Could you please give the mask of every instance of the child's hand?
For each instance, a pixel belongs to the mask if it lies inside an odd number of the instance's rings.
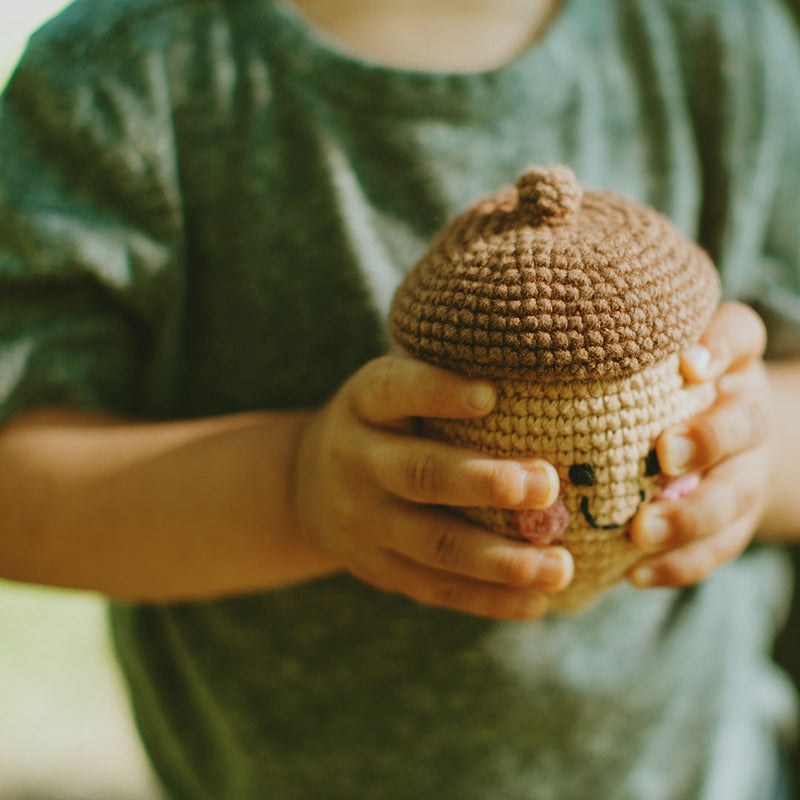
[[[683,586],[695,583],[726,562],[739,555],[751,541],[765,507],[770,469],[768,434],[770,395],[762,356],[766,340],[764,324],[752,310],[738,302],[721,305],[698,345],[682,358],[682,369],[688,381],[716,380],[719,394],[713,407],[684,424],[667,430],[656,443],[661,471],[670,476],[705,470],[700,486],[688,496],[678,500],[653,502],[642,509],[632,522],[631,540],[645,551],[659,553],[642,559],[630,572],[630,580],[637,586]]]
[[[513,541],[465,521],[441,506],[492,506],[517,509],[548,507],[557,497],[559,485],[555,468],[540,459],[521,462],[498,459],[414,435],[414,417],[472,418],[489,413],[496,399],[490,383],[472,381],[404,356],[390,355],[373,360],[356,373],[324,408],[314,415],[304,432],[299,448],[295,502],[299,530],[356,576],[384,590],[399,592],[423,603],[444,606],[491,618],[536,618],[547,611],[546,592],[564,588],[572,578],[573,563],[567,550]]]

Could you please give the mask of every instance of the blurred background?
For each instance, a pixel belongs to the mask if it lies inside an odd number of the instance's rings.
[[[68,4],[67,0],[23,0],[19,2],[3,2],[0,8],[0,86],[4,85],[21,53],[30,34],[38,27]]]
[[[123,686],[116,670],[108,640],[103,602],[91,595],[23,586],[0,581],[0,800],[156,800],[160,797],[131,721]]]
[[[123,686],[114,664],[105,623],[104,602],[92,595],[28,587],[0,581],[0,800],[159,800],[160,796],[144,756],[131,719]],[[32,31],[67,4],[64,0],[0,0],[0,87],[4,86]]]

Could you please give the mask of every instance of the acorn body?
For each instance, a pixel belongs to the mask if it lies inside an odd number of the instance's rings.
[[[426,420],[424,430],[432,437],[501,458],[543,457],[557,469],[561,485],[557,506],[541,512],[486,508],[467,508],[462,511],[472,520],[503,535],[540,544],[559,544],[570,550],[575,562],[575,576],[569,587],[551,598],[553,610],[573,610],[588,604],[600,591],[623,578],[628,568],[644,554],[631,543],[628,534],[630,522],[642,503],[656,497],[668,483],[660,473],[654,447],[658,435],[670,425],[677,424],[708,407],[714,400],[713,384],[684,385],[676,355],[629,377],[581,381],[538,382],[508,378],[495,381],[498,401],[488,416],[473,420]]]
[[[469,376],[492,379],[499,397],[493,413],[476,420],[424,420],[424,430],[431,436],[499,457],[547,459],[557,469],[562,484],[558,502],[545,512],[476,508],[462,510],[473,520],[504,535],[543,544],[561,544],[571,551],[575,561],[575,579],[550,604],[556,610],[577,610],[621,577],[642,554],[628,539],[629,524],[642,502],[652,499],[664,488],[653,446],[661,431],[707,408],[714,400],[713,385],[685,385],[679,370],[679,353],[698,340],[720,298],[717,274],[707,255],[653,210],[607,193],[583,191],[568,167],[548,169],[532,168],[512,188],[477,203],[448,225],[397,291],[389,318],[395,339],[415,357]]]

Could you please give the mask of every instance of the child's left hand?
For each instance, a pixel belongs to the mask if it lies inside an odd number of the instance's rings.
[[[718,397],[711,409],[661,434],[656,448],[662,472],[670,476],[700,471],[704,475],[697,489],[685,498],[652,502],[643,507],[633,520],[630,536],[635,544],[649,554],[629,570],[629,578],[635,586],[685,586],[698,582],[718,567],[742,553],[753,538],[766,505],[771,460],[768,433],[770,410],[769,386],[762,357],[766,341],[765,325],[749,307],[738,303],[724,303],[718,309],[697,346],[682,357],[682,370],[688,382],[717,381]]]

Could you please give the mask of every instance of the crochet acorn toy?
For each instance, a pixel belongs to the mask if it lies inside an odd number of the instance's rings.
[[[509,537],[565,546],[573,555],[576,575],[569,587],[554,596],[550,608],[565,611],[580,608],[623,577],[630,566],[643,555],[628,538],[629,523],[642,503],[666,491],[675,497],[692,489],[686,479],[671,485],[660,475],[654,445],[661,431],[707,408],[714,400],[713,384],[685,385],[679,370],[679,354],[698,340],[719,301],[719,277],[709,257],[656,211],[607,192],[583,190],[568,167],[529,168],[512,187],[477,203],[447,225],[396,292],[390,313],[390,327],[397,342],[415,357],[471,377],[491,378],[497,390],[497,405],[488,416],[475,420],[427,419],[422,425],[428,435],[503,458],[543,457],[560,473],[561,493],[555,504],[544,511],[464,508],[467,517]]]

